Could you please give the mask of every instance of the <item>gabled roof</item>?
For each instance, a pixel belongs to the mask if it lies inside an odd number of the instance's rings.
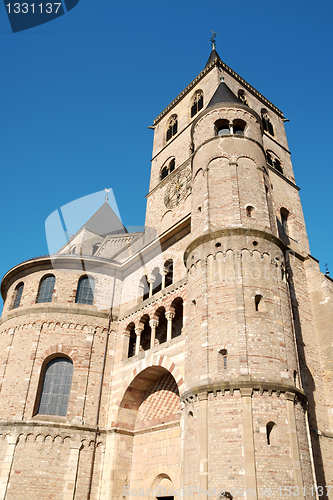
[[[128,233],[125,227],[110,206],[106,201],[84,225],[83,228],[100,236],[105,236],[111,234],[115,234]]]
[[[216,90],[207,107],[210,107],[216,104],[221,103],[233,103],[242,104],[240,99],[236,96],[226,84],[226,83],[222,81]]]
[[[214,48],[210,55],[205,67],[193,81],[169,104],[156,118],[153,123],[153,127],[157,125],[162,118],[185,96],[190,92],[194,85],[195,85],[210,71],[216,66],[220,67],[222,69],[231,76],[237,81],[245,88],[254,95],[260,100],[267,106],[278,114],[282,118],[284,118],[283,112],[280,110],[246,81],[241,77],[221,60],[218,54]]]

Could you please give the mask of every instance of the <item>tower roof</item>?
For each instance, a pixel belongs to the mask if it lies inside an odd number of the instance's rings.
[[[280,110],[266,98],[228,66],[221,60],[215,48],[213,48],[205,67],[193,81],[169,104],[155,119],[152,126],[156,126],[159,121],[182,99],[185,97],[200,80],[215,67],[217,66],[234,78],[237,82],[263,102],[263,104],[271,109],[275,112],[282,118],[284,118],[283,112]],[[240,102],[235,95],[235,102]]]
[[[216,104],[225,102],[228,103],[234,103],[241,104],[241,100],[236,96],[226,84],[226,83],[222,81],[216,90],[207,107],[210,107]]]
[[[92,216],[82,227],[100,236],[104,236],[110,234],[114,234],[127,233],[127,230],[113,210],[110,206],[106,201]]]
[[[205,68],[211,64],[216,59],[222,62],[215,48],[213,48],[206,64]]]

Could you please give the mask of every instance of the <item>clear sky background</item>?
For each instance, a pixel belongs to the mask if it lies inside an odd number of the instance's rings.
[[[301,188],[301,196],[312,255],[319,259],[323,272],[327,261],[333,275],[332,192],[332,133],[333,95],[332,91],[333,1],[283,0],[220,0],[202,2],[196,0],[142,1],[80,0],[79,4],[69,13],[45,25],[12,35],[4,4],[0,4],[1,81],[0,107],[1,223],[0,271],[1,277],[12,267],[24,260],[48,253],[45,235],[45,221],[52,212],[76,199],[112,187],[124,225],[144,225],[145,197],[148,190],[153,131],[147,129],[154,119],[203,69],[209,56],[211,29],[217,32],[217,50],[222,60],[283,111],[290,120],[286,128],[297,183]]]

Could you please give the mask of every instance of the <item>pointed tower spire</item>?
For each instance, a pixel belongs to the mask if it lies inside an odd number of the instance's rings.
[[[210,40],[211,41],[212,49],[210,56],[207,62],[205,67],[209,66],[215,59],[221,60],[216,50],[216,38],[217,32],[212,31],[213,34]]]

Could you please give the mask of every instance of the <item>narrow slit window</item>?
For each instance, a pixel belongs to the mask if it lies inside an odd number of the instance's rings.
[[[246,210],[247,217],[251,218],[252,216],[252,215],[254,208],[253,206],[248,206],[247,205]]]
[[[284,234],[288,236],[289,232],[288,227],[288,222],[289,212],[285,209],[281,209],[281,222],[283,234]]]
[[[275,423],[270,421],[270,422],[267,423],[266,428],[267,444],[270,445],[271,445],[272,438],[271,433],[272,435],[272,431],[276,424]]]
[[[260,310],[260,306],[259,308],[262,298],[262,296],[260,295],[256,295],[255,298],[255,310],[258,311]]]

